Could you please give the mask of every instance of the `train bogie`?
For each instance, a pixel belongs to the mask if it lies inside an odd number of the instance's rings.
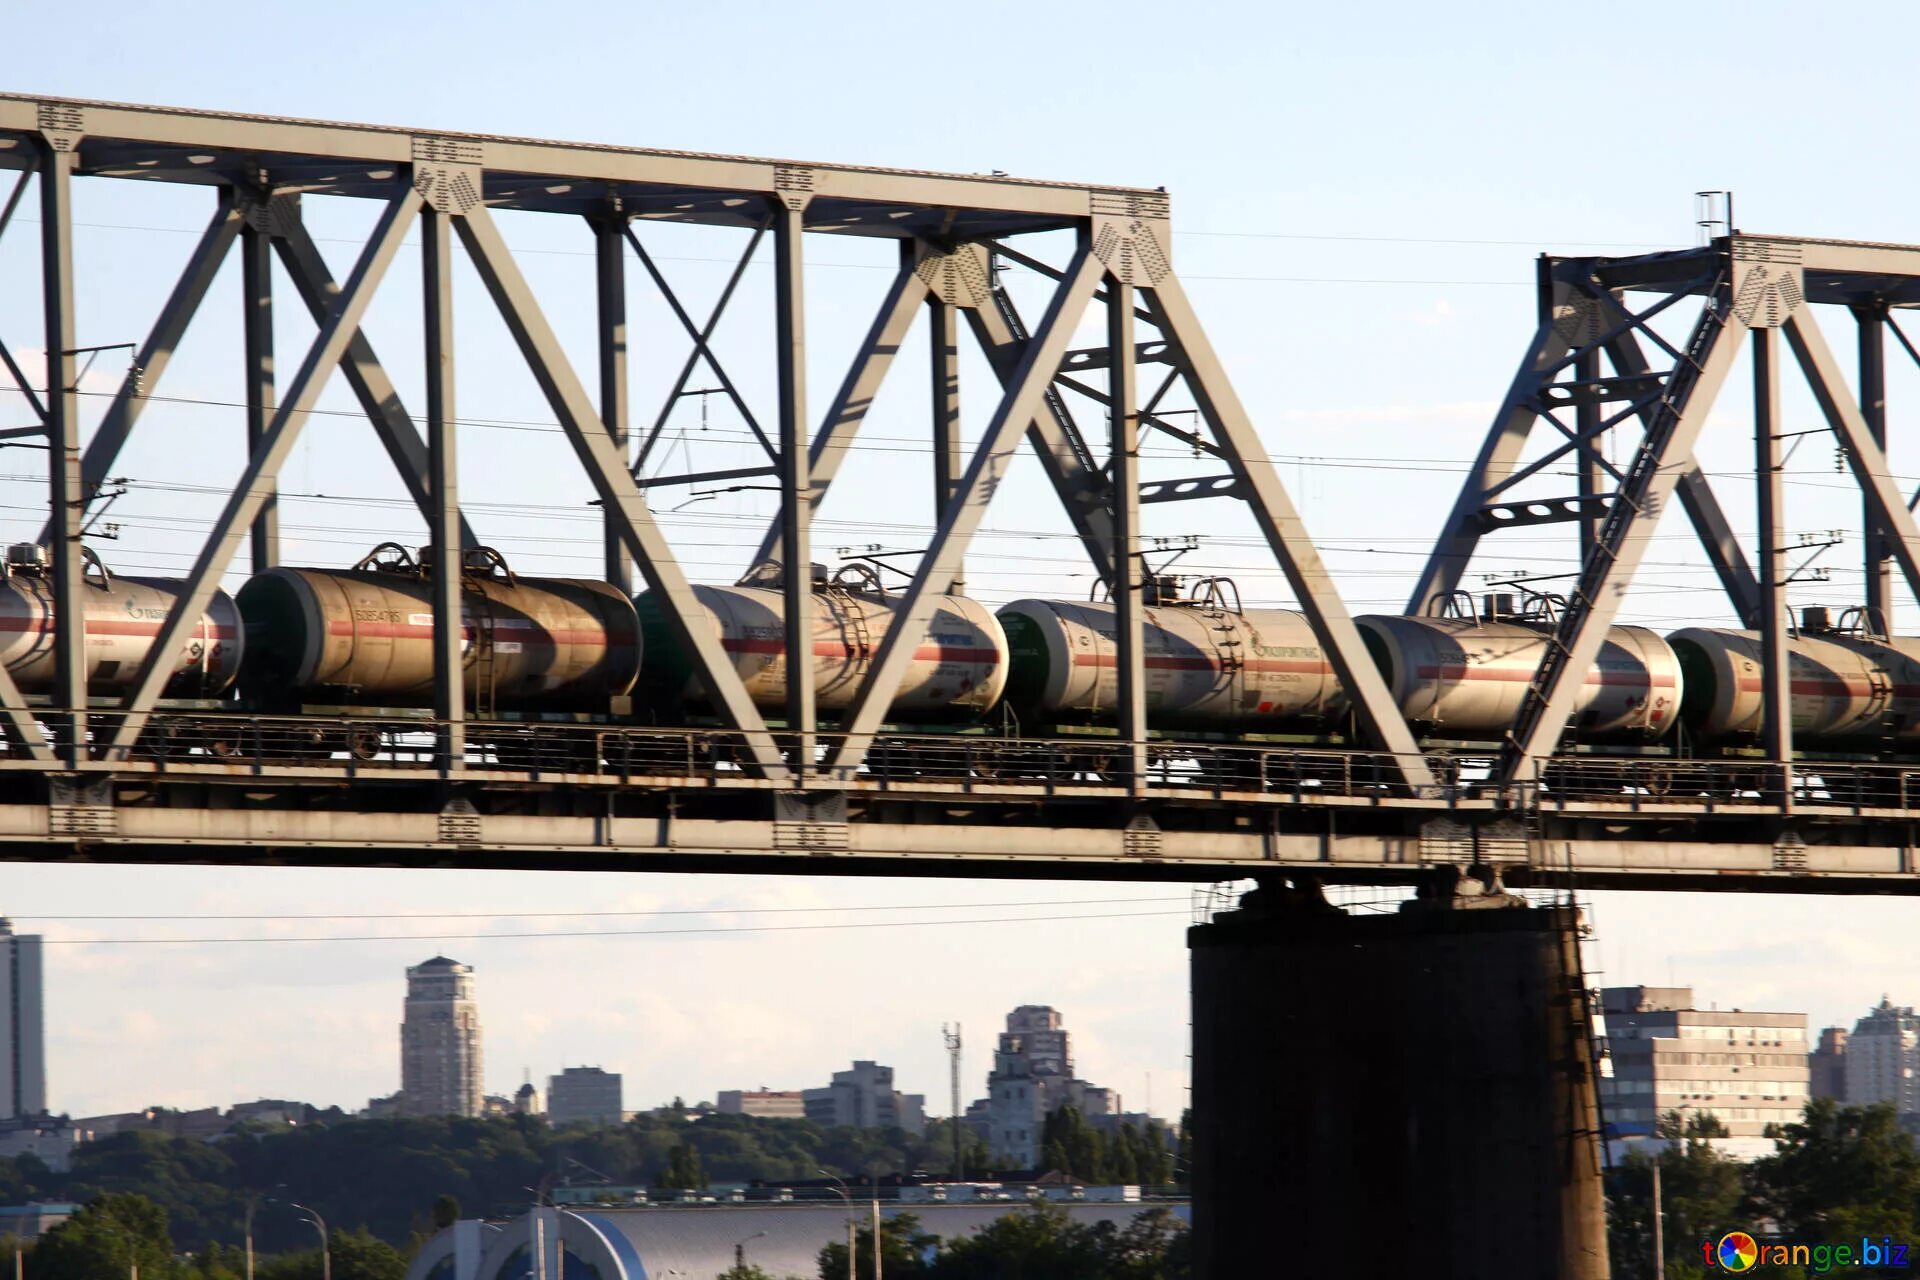
[[[937,722],[976,718],[997,704],[1007,676],[1007,639],[997,619],[983,604],[961,595],[940,596],[927,635],[921,640],[887,714],[894,720]],[[818,565],[814,566],[812,671],[816,708],[822,713],[842,711],[851,704],[896,616],[900,600],[885,593],[872,575],[842,572],[830,580]],[[694,585],[691,591],[756,706],[771,713],[785,710],[787,698],[785,605],[778,566],[764,566],[737,586]],[[636,599],[646,654],[644,682],[656,698],[667,704],[699,704],[705,701],[689,656],[668,628],[664,614],[650,592]]]
[[[1143,608],[1145,702],[1150,726],[1229,731],[1314,730],[1336,724],[1346,711],[1346,699],[1305,617],[1297,612],[1275,609],[1240,610],[1200,600]],[[1010,645],[1009,703],[1023,723],[1111,722],[1118,698],[1116,608],[1111,602],[1026,599],[1012,602],[998,612]]]
[[[1482,621],[1450,617],[1365,615],[1354,619],[1403,716],[1434,737],[1475,740],[1497,739],[1511,729],[1551,638],[1549,626],[1521,621]],[[1667,735],[1677,721],[1682,693],[1682,671],[1673,649],[1657,632],[1639,626],[1612,626],[1597,661],[1583,678],[1569,728],[1582,741],[1654,740]]]
[[[112,574],[88,548],[84,587],[86,685],[91,694],[122,694],[134,685],[185,584],[178,580]],[[25,542],[8,548],[0,582],[0,656],[19,689],[28,694],[51,694],[56,677],[53,579],[43,547]],[[165,693],[172,698],[213,698],[229,689],[241,668],[244,640],[234,598],[217,589],[199,620],[183,637]]]
[[[330,702],[399,707],[429,705],[433,696],[434,642],[431,565],[387,543],[349,571],[278,567],[249,579],[237,597],[250,651],[242,680],[242,691],[265,705]],[[461,579],[465,702],[476,712],[554,708],[603,710],[632,689],[640,662],[639,633],[632,603],[618,588],[595,580],[519,577],[510,572],[496,552],[468,550]]]

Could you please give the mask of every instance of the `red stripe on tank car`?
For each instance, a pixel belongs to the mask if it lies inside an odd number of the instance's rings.
[[[1324,662],[1304,660],[1251,659],[1239,665],[1237,669],[1259,672],[1283,672],[1325,675],[1333,674],[1333,668]],[[1143,660],[1147,669],[1207,671],[1218,671],[1224,669],[1219,661],[1203,657],[1148,656]],[[1077,667],[1113,668],[1118,665],[1117,654],[1076,654],[1072,664]]]
[[[1473,667],[1428,665],[1417,668],[1416,675],[1422,679],[1438,679],[1531,682],[1537,672],[1532,667],[1524,670],[1492,669]],[[1586,684],[1645,686],[1657,688],[1673,688],[1676,682],[1670,675],[1626,672],[1589,672],[1582,681]]]
[[[924,643],[915,650],[914,660],[926,662],[955,662],[998,663],[1001,658],[999,651],[991,648],[978,648]],[[722,648],[729,653],[781,655],[785,652],[784,640],[753,638],[729,638],[722,640]],[[814,657],[843,658],[852,655],[853,649],[840,641],[816,641],[813,646]]]
[[[88,620],[85,625],[86,632],[92,635],[157,636],[162,628],[163,623],[110,620]],[[44,619],[35,621],[13,617],[0,619],[0,633],[23,633],[48,634],[51,629]],[[232,639],[237,633],[235,628],[215,625],[210,627],[196,628],[182,639],[196,639],[210,637],[217,639]]]
[[[594,630],[552,630],[540,628],[496,628],[494,634],[495,642],[526,642],[551,645],[561,643],[581,644],[632,645],[635,636]],[[336,620],[328,623],[328,635],[432,640],[433,628],[429,625],[376,622],[349,622]],[[474,627],[463,627],[463,639],[471,640],[474,636]]]
[[[1858,683],[1843,679],[1795,679],[1790,681],[1790,692],[1795,695],[1834,697],[1872,697],[1874,692],[1870,684],[1863,681]],[[1920,697],[1920,685],[1890,685],[1887,690],[1889,697],[1906,698]],[[1763,691],[1763,682],[1757,678],[1743,678],[1736,683],[1741,692],[1756,693]]]

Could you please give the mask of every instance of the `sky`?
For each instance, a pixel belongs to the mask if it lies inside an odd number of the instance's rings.
[[[1695,244],[1694,191],[1732,189],[1743,230],[1919,242],[1911,94],[1838,49],[1910,44],[1920,21],[1905,5],[1863,5],[1829,16],[1831,41],[1806,40],[1804,7],[1779,4],[1192,6],[978,3],[940,14],[804,4],[522,6],[491,2],[219,6],[96,5],[83,32],[56,6],[10,14],[8,91],[695,150],[1167,187],[1174,203],[1174,263],[1354,612],[1397,610],[1531,333],[1533,254],[1646,250]],[[1052,1003],[1066,1014],[1084,1076],[1176,1113],[1186,1084],[1185,889],[1121,884],[261,868],[0,865],[0,910],[48,938],[52,1103],[75,1114],[277,1096],[354,1106],[396,1087],[403,968],[442,950],[477,966],[491,1091],[582,1063],[624,1072],[630,1107],[736,1087],[803,1088],[859,1056],[892,1063],[903,1086],[945,1110],[944,1021],[966,1026],[967,1097],[981,1093],[992,1031],[1015,1004]],[[1597,894],[1593,956],[1604,982],[1694,983],[1702,1001],[1849,1022],[1883,994],[1920,1001],[1907,941],[1920,916],[1908,899]],[[457,272],[462,488],[477,529],[523,572],[593,574],[598,540],[588,489],[470,271]],[[182,573],[240,458],[237,267],[228,267],[126,453],[104,559],[127,572]],[[138,341],[209,212],[206,192],[100,181],[77,184],[79,342]],[[418,540],[420,527],[336,380],[281,477],[287,561],[346,565],[385,537]],[[919,349],[909,344],[817,526],[817,553],[923,545],[929,482]],[[1025,595],[1083,596],[1092,582],[1034,466],[1010,474],[968,559],[968,589],[994,604]],[[808,240],[810,397],[817,415],[888,280],[886,245]],[[1816,541],[1842,530],[1793,601],[1845,605],[1858,597],[1857,511],[1825,438],[1810,436],[1791,461],[1788,523]],[[579,224],[507,214],[499,221],[560,334],[590,379],[591,259]],[[661,519],[693,577],[731,582],[764,525],[765,494],[667,491]],[[1233,573],[1250,602],[1288,604],[1285,585],[1232,503],[1150,507],[1148,533],[1201,538],[1181,568]],[[1655,627],[1727,620],[1697,549],[1668,523],[1622,616]],[[753,266],[715,344],[761,419],[771,416],[769,275]],[[1699,451],[1736,526],[1752,541],[1751,454],[1743,367],[1731,378]],[[754,449],[731,407],[693,398],[670,415],[656,468],[746,466]],[[423,403],[412,248],[369,313],[366,329],[416,414]],[[634,417],[649,422],[686,352],[684,336],[633,270]],[[642,234],[701,316],[743,243],[735,233],[649,226]],[[0,245],[0,332],[33,372],[38,336],[31,206]],[[32,538],[44,514],[43,463],[25,450],[0,455],[0,539]],[[1564,571],[1570,540],[1557,528],[1490,546],[1471,577]],[[309,198],[306,217],[342,277],[374,210]],[[293,368],[312,328],[285,303],[276,317],[281,368]],[[968,356],[964,427],[977,434],[991,406],[982,364]],[[1891,388],[1899,472],[1902,406],[1920,397],[1920,374],[1896,365]],[[82,386],[90,423],[120,377],[107,355]],[[1156,447],[1148,478],[1205,472],[1183,449]],[[1809,397],[1789,391],[1787,430],[1817,426]],[[246,941],[308,934],[406,936],[386,941]],[[0,429],[25,422],[24,403],[0,387]],[[1033,278],[1008,278],[1031,316],[1042,300]],[[1839,351],[1844,317],[1821,318]],[[618,937],[507,937],[624,930]]]

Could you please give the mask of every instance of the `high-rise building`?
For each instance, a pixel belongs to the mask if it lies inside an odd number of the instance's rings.
[[[1040,1164],[1042,1133],[1047,1117],[1064,1106],[1073,1105],[1099,1127],[1118,1127],[1124,1108],[1119,1094],[1075,1077],[1070,1034],[1057,1010],[1046,1006],[1020,1006],[1007,1015],[1007,1030],[998,1037],[986,1100],[987,1141],[993,1159],[1009,1168],[1034,1169]],[[1144,1117],[1129,1117],[1128,1122],[1144,1122]]]
[[[15,934],[10,921],[0,917],[0,995],[7,1003],[0,1011],[0,1121],[46,1115],[47,1109],[44,1046],[42,936]]]
[[[401,1029],[402,1061],[401,1113],[408,1116],[481,1115],[483,1102],[481,1031],[471,967],[441,955],[406,970],[408,986]]]
[[[801,1092],[804,1118],[827,1127],[898,1128],[917,1135],[925,1130],[924,1095],[904,1095],[894,1088],[894,1069],[869,1060],[856,1060],[849,1070],[834,1073],[830,1085]]]
[[[1773,1152],[1768,1128],[1798,1121],[1810,1094],[1805,1013],[1700,1010],[1693,1007],[1692,988],[1619,987],[1602,989],[1602,1009],[1612,1076],[1600,1079],[1601,1116],[1612,1138],[1631,1142],[1655,1137],[1661,1118],[1676,1115],[1682,1124],[1712,1116],[1728,1134],[1710,1141],[1724,1153],[1743,1160]]]
[[[1847,1100],[1845,1072],[1848,1031],[1842,1027],[1828,1027],[1821,1031],[1817,1047],[1809,1056],[1809,1078],[1810,1096],[1816,1099],[1825,1098],[1843,1102]]]
[[[619,1125],[624,1119],[621,1074],[606,1072],[598,1067],[567,1067],[558,1075],[550,1076],[547,1102],[549,1122],[557,1128],[576,1123]]]
[[[1920,1021],[1912,1007],[1894,1007],[1884,995],[1883,1000],[1856,1023],[1852,1033],[1846,1038],[1843,1073],[1846,1101],[1855,1104],[1890,1102],[1903,1116],[1920,1111]]]

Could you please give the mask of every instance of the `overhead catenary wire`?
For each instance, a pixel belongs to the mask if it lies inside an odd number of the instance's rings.
[[[42,937],[42,945],[100,946],[326,944],[339,943],[477,941],[522,941],[558,939],[673,937],[732,934],[838,931],[1045,923],[1073,921],[1186,917],[1190,911],[1183,909],[1139,912],[1076,913],[1032,916],[994,916],[951,919],[787,924],[705,926],[685,928],[626,930],[573,930],[442,933],[143,937],[118,938]]]

